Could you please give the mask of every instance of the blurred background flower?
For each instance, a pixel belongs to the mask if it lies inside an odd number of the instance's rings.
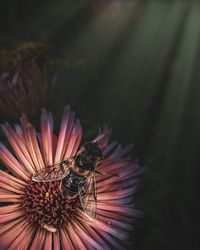
[[[61,68],[61,62],[53,54],[52,50],[47,46],[42,44],[29,42],[31,43],[23,43],[19,44],[12,50],[2,51],[0,55],[0,112],[8,119],[15,119],[23,112],[30,116],[34,116],[41,107],[41,106],[45,104],[54,87],[57,82],[58,73],[62,70],[58,68],[58,64]]]
[[[17,124],[13,127],[6,123],[2,127],[15,154],[12,154],[1,142],[0,147],[0,158],[9,171],[7,172],[0,170],[0,202],[4,205],[0,207],[0,249],[4,250],[8,249],[12,250],[17,249],[29,249],[36,250],[45,249],[49,250],[54,249],[102,249],[126,249],[128,240],[132,231],[135,218],[141,216],[143,213],[135,208],[134,201],[134,194],[137,190],[140,182],[140,176],[144,171],[129,155],[131,147],[123,148],[115,141],[111,143],[109,142],[111,130],[106,127],[100,129],[93,141],[97,143],[103,152],[104,158],[98,166],[97,170],[104,173],[111,173],[116,175],[105,174],[96,176],[96,193],[97,197],[96,212],[95,218],[91,221],[83,211],[78,197],[70,200],[61,195],[59,187],[59,181],[40,183],[32,181],[31,177],[38,171],[46,166],[75,155],[80,145],[82,137],[82,129],[79,120],[75,118],[75,114],[68,105],[64,111],[58,136],[53,134],[53,115],[44,109],[41,118],[41,132],[38,134],[25,115],[21,116],[21,125]]]

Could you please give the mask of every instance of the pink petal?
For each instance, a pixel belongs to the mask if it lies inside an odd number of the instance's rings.
[[[29,223],[24,220],[21,221],[13,227],[8,230],[5,234],[1,235],[0,240],[1,245],[5,246],[5,249],[8,249],[8,247],[14,240],[18,238],[18,236],[28,227],[26,226],[30,226]]]
[[[54,239],[53,241],[54,245],[53,243],[53,249],[56,250],[60,250],[61,249],[60,244],[60,237],[58,232],[53,234]]]
[[[97,203],[97,208],[99,211],[100,214],[100,210],[106,210],[114,212],[118,212],[122,214],[123,215],[129,216],[131,217],[135,216],[133,217],[143,216],[143,212],[140,211],[135,209],[130,206],[125,206],[127,205],[121,206],[123,205],[113,206],[108,204],[102,203]]]
[[[30,154],[34,163],[35,167],[37,171],[44,167],[44,163],[39,146],[35,129],[33,127],[29,122],[26,127],[26,134],[27,138],[26,143]]]
[[[98,169],[109,173],[113,173],[114,170],[116,173],[117,169],[119,173],[122,172],[118,170],[125,170],[130,167],[130,164],[132,167],[133,163],[131,161],[127,161],[123,159],[118,159],[114,161],[107,161],[107,158],[105,158],[103,162],[98,166]]]
[[[15,239],[9,247],[8,250],[19,249],[28,249],[28,247],[32,239],[33,235],[35,231],[32,226],[33,225],[28,224],[25,228],[24,226],[23,232],[22,230],[21,233],[15,238],[13,239]]]
[[[15,124],[14,127],[15,127],[16,135],[19,141],[19,137],[20,138],[23,145],[25,145],[24,136],[22,128],[20,125],[21,124]]]
[[[49,232],[46,232],[46,236],[43,249],[46,250],[51,250],[53,245],[52,244],[52,240],[53,234]]]
[[[70,107],[68,106],[66,106],[64,110],[63,116],[61,122],[60,130],[58,138],[57,146],[56,151],[54,162],[56,162],[60,161],[63,157],[65,146],[66,142],[67,143],[70,131],[73,125],[74,121],[75,114],[74,113],[70,111]]]
[[[80,230],[79,227],[81,227],[87,234],[91,236],[92,239],[96,239],[95,240],[99,246],[100,245],[104,249],[110,249],[109,245],[105,242],[104,238],[100,236],[100,231],[98,231],[98,233],[91,227],[90,222],[88,219],[88,217],[83,212],[78,209],[78,213],[76,217],[77,221],[74,221],[74,225],[76,231],[77,229],[77,233],[81,239],[81,236],[83,241],[84,240],[84,244],[86,244],[87,248],[91,249],[91,245],[88,244],[91,244],[87,241],[85,241],[83,237],[82,237],[79,231]],[[77,222],[78,220],[78,224]]]
[[[104,217],[102,214],[97,214],[99,215],[96,215],[95,219],[96,217],[97,221],[105,222],[103,223],[110,225],[108,226],[113,227],[119,229],[117,228],[124,230],[131,231],[133,227],[133,226],[122,220],[121,222],[119,218],[119,217],[116,219],[111,219],[113,218]]]
[[[74,156],[75,155],[77,151],[80,146],[80,144],[82,137],[82,128],[80,122],[80,121],[81,120],[77,119],[75,124],[77,137],[74,145],[71,152],[70,151],[70,155]]]
[[[66,158],[74,155],[79,147],[82,136],[82,130],[79,120],[76,120],[76,122],[71,132],[68,140],[68,144],[65,151],[64,156],[64,158]]]
[[[97,229],[98,234],[96,234],[96,233],[91,226],[91,225],[93,222],[92,221],[90,222],[82,211],[78,214],[81,216],[82,220],[83,221],[85,221],[85,223],[83,222],[84,227],[85,228],[87,228],[89,232],[93,239],[95,239],[103,248],[104,249],[113,249],[112,246],[114,246],[114,249],[126,250],[125,249],[118,241],[118,238],[109,234],[108,232],[101,230]],[[103,220],[102,221],[107,224],[108,224],[109,227],[115,227],[115,224],[112,224],[114,221],[113,219],[111,222],[110,218],[114,215],[116,217],[116,213],[111,213],[109,216],[107,222],[105,219]],[[121,216],[118,216],[117,214],[117,218],[119,219],[115,220],[115,222],[117,222],[118,223],[120,219],[126,221],[126,218]],[[129,226],[128,228],[128,224],[127,222],[121,227],[124,231],[124,228],[127,224],[126,230],[128,229],[130,230]],[[127,238],[127,234],[126,233],[125,238]],[[109,246],[108,247],[107,242],[109,242]],[[119,228],[117,224],[118,229],[117,227],[117,232]],[[131,222],[129,217],[129,220],[130,224]],[[101,215],[101,219],[103,218]],[[98,218],[100,218],[99,215]],[[95,230],[95,227],[94,228]],[[122,232],[123,234],[123,231]]]
[[[114,141],[110,143],[105,147],[103,154],[104,152],[104,155],[106,155],[116,147],[117,143],[117,141]]]
[[[0,202],[15,202],[19,203],[21,198],[21,196],[17,194],[15,194],[0,188]]]
[[[98,143],[98,144],[103,150],[104,151],[107,145],[111,135],[111,129],[107,129],[109,128],[105,125],[103,129],[101,129],[103,130],[99,129],[99,132],[96,138],[92,140],[93,142]]]
[[[100,194],[109,192],[114,191],[124,190],[131,187],[132,185],[132,189],[130,195],[133,195],[138,188],[138,184],[139,182],[138,178],[132,178],[127,180],[125,179],[124,181],[114,182],[113,185],[111,183],[107,185],[100,187],[97,189],[97,193]]]
[[[0,186],[1,188],[12,192],[15,193],[19,194],[23,194],[24,192],[20,190],[17,189],[11,185],[10,185],[7,183],[5,183],[1,182],[1,180],[4,178],[0,177]]]
[[[91,223],[91,227],[93,227],[97,230],[101,230],[108,233],[112,235],[118,239],[122,240],[126,240],[128,237],[128,233],[126,231],[122,230],[121,230],[118,228],[113,227],[112,225],[108,224],[105,223],[100,221],[100,220],[93,219]]]
[[[36,231],[36,235],[35,235],[32,243],[30,247],[30,250],[42,250],[45,238],[45,231],[42,229],[38,228]]]
[[[119,160],[121,160],[121,159],[123,155],[123,151],[121,145],[119,144],[113,153],[112,153],[104,160],[102,164],[104,164]]]
[[[130,216],[127,216],[121,213],[113,213],[113,211],[98,209],[97,208],[96,213],[97,219],[99,215],[101,216],[108,217],[108,219],[115,219],[120,221],[124,221],[122,222],[132,225],[133,221],[134,223],[135,218],[134,218],[135,216],[134,215]]]
[[[97,208],[96,213],[96,217],[95,217],[98,221],[98,219],[112,225],[115,225],[123,229],[130,230],[132,229],[132,224],[134,220],[135,219],[129,218],[131,217],[126,217],[118,213],[113,213],[112,211],[108,211],[98,210]]]
[[[24,115],[22,115],[20,119],[22,125],[23,131],[23,136],[25,144],[34,165],[34,167],[37,171],[44,167],[44,163],[39,146],[35,129],[33,127],[28,121],[26,116]]]
[[[130,187],[128,188],[116,191],[111,191],[100,193],[98,195],[98,200],[99,202],[104,201],[117,200],[121,198],[126,198],[128,196],[132,195],[135,187]]]
[[[61,233],[61,237],[60,235],[62,247],[64,249],[70,250],[74,250],[73,244],[72,243],[67,233],[64,229],[61,229],[60,231]]]
[[[123,175],[118,176],[120,177],[118,181],[119,182],[115,182],[112,184],[107,184],[108,187],[109,185],[110,191],[118,190],[116,189],[121,190],[129,187],[132,186],[133,188],[132,192],[135,193],[136,190],[137,192],[138,186],[140,183],[140,176],[145,170],[142,168],[135,171],[134,171],[128,175],[128,171],[124,171],[127,173]],[[103,190],[103,188],[99,188],[99,190]]]
[[[23,223],[25,222],[24,217],[20,217],[20,218],[13,220],[15,221],[8,222],[4,224],[1,225],[0,230],[0,237],[2,233],[3,234],[8,232],[5,231],[8,231],[13,228],[15,228],[16,225],[19,225],[17,224],[23,221]],[[0,243],[1,241],[1,236],[0,238]]]
[[[7,214],[2,214],[4,213],[0,212],[0,223],[9,222],[10,220],[17,219],[22,216],[24,216],[24,212],[21,210]]]
[[[5,125],[6,126],[2,125],[2,128],[8,139],[10,144],[12,147],[15,153],[18,158],[23,164],[26,170],[24,171],[28,171],[27,176],[29,172],[30,173],[34,174],[35,173],[34,169],[30,163],[30,158],[26,149],[26,148],[21,141],[21,138],[16,134],[14,130],[9,124],[5,124]]]
[[[114,237],[103,231],[101,231],[100,234],[104,238],[104,242],[106,240],[108,242],[113,246],[111,249],[116,249],[124,250],[128,249],[124,247],[118,242],[118,237],[117,239]]]
[[[122,205],[127,205],[132,204],[134,199],[133,198],[132,196],[128,196],[130,197],[123,198],[115,199],[108,201],[109,200],[99,201],[99,202],[103,204],[108,204],[113,206]]]
[[[15,187],[20,190],[21,189],[23,189],[26,184],[25,182],[9,174],[4,171],[0,170],[0,181],[4,182],[13,186],[14,187]]]
[[[121,240],[125,240],[128,236],[127,232],[118,228],[113,227],[112,224],[108,223],[105,223],[101,221],[94,218],[91,220],[93,221],[87,220],[87,224],[94,228],[98,231],[101,230],[110,234]],[[79,215],[83,217],[84,219],[85,215],[83,211],[79,210]]]
[[[1,206],[0,209],[0,215],[11,213],[15,211],[17,211],[21,210],[21,206],[20,208],[19,204],[13,204],[15,205]]]
[[[98,174],[96,178],[97,180],[97,186],[99,186],[103,187],[100,182],[107,180],[104,182],[107,182],[108,176],[110,179],[109,174],[109,173],[113,173],[118,175],[118,180],[122,180],[126,181],[126,179],[131,179],[129,178],[137,177],[143,174],[146,170],[146,168],[143,168],[141,167],[137,164],[135,164],[131,161],[120,160],[106,165],[102,164],[98,167],[98,170],[101,171],[108,173],[108,175],[102,175],[104,176],[99,175]],[[116,182],[117,178],[117,177],[112,177]],[[99,181],[99,185],[98,183]]]
[[[97,177],[97,191],[98,193],[103,192],[107,190],[117,190],[115,189],[121,190],[126,188],[130,186],[135,186],[133,191],[134,193],[137,189],[138,181],[137,175],[138,175],[140,175],[143,171],[143,169],[137,171],[137,174],[130,168],[126,167],[128,168],[126,170],[122,170],[118,172],[118,177],[114,176],[109,178],[103,177]],[[116,170],[115,174],[117,172]]]
[[[29,180],[29,177],[25,174],[24,169],[24,167],[18,162],[2,143],[0,143],[0,158],[7,167],[17,176],[21,179],[24,180]]]
[[[46,113],[48,112],[44,109],[42,110],[41,123],[41,146],[44,158],[45,165],[51,165],[53,162],[53,118],[51,113]]]
[[[71,240],[74,244],[76,250],[76,248],[83,250],[87,250],[87,248],[86,247],[78,236],[78,235],[70,224],[70,222],[67,226],[67,230],[69,234]]]
[[[77,220],[73,220],[72,223],[73,226],[76,232],[79,236],[80,238],[84,243],[88,249],[93,249],[93,248],[95,249],[102,250],[104,249],[103,246],[102,246],[96,241],[94,237],[91,237],[91,232],[87,232],[84,226],[81,225]]]

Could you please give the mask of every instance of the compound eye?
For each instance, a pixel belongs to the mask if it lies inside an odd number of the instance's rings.
[[[103,158],[102,151],[100,150],[98,150],[98,156],[101,158]]]
[[[90,163],[87,163],[85,167],[86,167],[86,170],[93,170],[94,168],[94,163],[92,162],[88,162]]]
[[[101,158],[102,159],[103,158],[102,151],[100,149],[96,148],[94,153],[96,156]]]

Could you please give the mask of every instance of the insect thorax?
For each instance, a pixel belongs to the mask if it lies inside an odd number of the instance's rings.
[[[84,176],[80,176],[72,171],[70,171],[70,173],[63,179],[62,184],[62,191],[64,196],[73,196],[77,194],[80,190],[80,188],[84,186],[86,178]]]

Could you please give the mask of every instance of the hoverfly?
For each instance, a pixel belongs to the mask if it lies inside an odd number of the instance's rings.
[[[80,202],[83,210],[88,216],[91,219],[95,218],[96,204],[97,199],[96,194],[96,180],[95,175],[98,174],[104,175],[105,173],[100,172],[95,169],[99,164],[103,158],[103,154],[97,143],[92,142],[88,142],[81,146],[76,155],[62,160],[62,161],[56,163],[48,166],[46,168],[39,171],[31,178],[36,182],[49,182],[53,181],[60,180],[60,190],[63,197],[72,198],[79,196]],[[115,175],[114,173],[110,175]]]

